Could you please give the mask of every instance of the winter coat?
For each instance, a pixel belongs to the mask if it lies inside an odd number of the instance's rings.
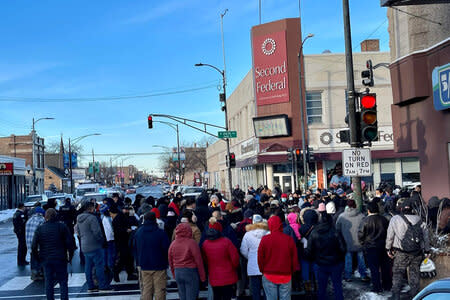
[[[206,281],[206,276],[203,263],[201,252],[197,242],[192,238],[192,231],[190,226],[186,223],[180,223],[176,228],[175,232],[176,236],[175,239],[170,246],[168,255],[169,263],[173,275],[175,278],[175,269],[180,268],[197,268],[199,275],[200,279],[202,282]]]
[[[62,206],[61,206],[58,213],[60,221],[64,222],[68,228],[70,232],[72,232],[73,233],[76,220],[76,210],[74,206],[70,204],[66,204]]]
[[[258,257],[257,257],[259,269],[263,274],[268,274],[291,275],[295,272],[298,266],[298,256],[296,246],[293,239],[287,235],[283,233],[283,225],[279,217],[274,216],[269,219],[268,224],[270,234],[264,236],[261,241],[258,250]]]
[[[228,238],[224,237],[217,231],[213,229],[208,229],[206,232],[206,239],[202,246],[202,251],[203,259],[208,269],[209,281],[212,287],[235,284],[238,280],[237,269],[239,265],[239,254],[236,248]]]
[[[104,230],[106,239],[109,243],[109,241],[114,241],[114,233],[112,225],[112,218],[108,216],[103,215],[102,218],[102,223]]]
[[[39,226],[45,222],[45,219],[42,214],[38,213],[36,213],[32,215],[32,216],[26,223],[26,236],[25,234],[27,248],[30,252],[31,251],[33,238],[36,230]]]
[[[287,217],[290,227],[292,228],[298,240],[299,238],[300,240],[300,234],[299,232],[300,226],[297,222],[297,214],[293,213],[289,213]]]
[[[389,225],[387,231],[386,244],[385,246],[387,250],[394,249],[402,250],[401,242],[403,239],[408,228],[407,224],[401,215],[396,215],[390,220]],[[424,222],[422,222],[423,239],[421,245],[422,249],[426,252],[430,252],[430,247],[428,231]],[[418,215],[411,215],[407,214],[409,215],[404,215],[413,226],[422,220]]]
[[[195,214],[197,218],[197,222],[196,223],[200,231],[203,232],[205,227],[205,222],[206,224],[211,216],[211,215],[210,211],[208,207],[209,200],[208,196],[206,192],[204,192],[198,197],[196,201],[196,205]]]
[[[47,221],[36,229],[33,239],[32,246],[32,252],[35,257],[39,257],[40,262],[45,264],[47,262],[62,262],[66,263],[72,259],[75,248],[74,241],[66,225],[55,220]]]
[[[118,251],[128,251],[129,236],[128,229],[130,229],[128,226],[128,222],[127,218],[124,214],[120,213],[112,220],[112,224],[114,235],[114,240]]]
[[[336,224],[336,229],[343,237],[345,241],[347,250],[349,252],[356,252],[362,250],[361,244],[359,242],[358,237],[358,233],[359,227],[364,217],[364,215],[356,208],[346,208],[344,212],[338,217]]]
[[[375,248],[383,250],[385,248],[385,244],[387,232],[387,229],[389,225],[389,221],[384,217],[378,214],[371,214],[364,218],[359,229],[358,235],[358,239],[363,248],[366,249]]]
[[[314,228],[309,236],[307,246],[305,250],[305,254],[309,260],[313,261],[317,264],[323,266],[332,266],[344,261],[346,251],[345,242],[340,234],[336,232],[331,223],[332,222],[326,222],[314,226]]]
[[[261,241],[262,237],[269,233],[267,223],[263,222],[254,224],[249,224],[245,227],[247,231],[242,240],[240,251],[243,256],[248,260],[247,268],[247,272],[248,276],[262,275],[259,269],[258,264],[257,255],[258,257],[258,248]]]
[[[14,232],[18,235],[25,234],[25,225],[27,220],[26,216],[24,212],[20,210],[16,210],[16,211],[13,216],[13,220]]]
[[[95,215],[91,213],[85,212],[77,216],[77,221],[76,230],[77,234],[80,238],[81,242],[81,248],[82,252],[86,253],[94,251],[102,248],[105,240],[100,223]]]
[[[135,250],[136,265],[145,271],[165,270],[168,266],[168,257],[169,241],[167,236],[164,231],[160,229],[155,221],[145,221],[144,223],[136,232],[133,239],[133,246]]]
[[[188,222],[189,226],[190,226],[192,235],[191,238],[198,244],[200,243],[202,234],[201,233],[199,229],[196,224],[194,224],[190,222]],[[176,230],[174,230],[171,241],[174,241],[176,237]],[[184,223],[179,223],[182,224]]]

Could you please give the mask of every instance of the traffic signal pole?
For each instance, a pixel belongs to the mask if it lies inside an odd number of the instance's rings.
[[[345,46],[346,66],[348,101],[348,114],[349,118],[350,140],[350,144],[352,148],[357,148],[361,147],[358,125],[356,119],[356,93],[354,83],[353,56],[352,55],[351,28],[350,23],[349,0],[343,0],[343,16],[344,26]],[[352,177],[354,199],[359,209],[361,209],[362,205],[361,177],[357,176]]]

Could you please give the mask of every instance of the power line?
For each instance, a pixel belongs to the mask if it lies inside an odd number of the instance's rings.
[[[122,155],[131,156],[140,156],[155,155],[159,155],[176,153],[176,150],[175,152],[169,151],[165,151],[167,152],[146,152],[126,153],[99,153],[101,154],[95,153],[95,156],[118,156]],[[199,153],[204,152],[207,150],[205,149],[201,150],[203,149],[193,150],[190,149],[184,152],[188,154],[191,153]],[[83,156],[92,157],[92,153],[87,153],[83,154],[81,153],[76,156]]]
[[[391,7],[391,8],[400,12],[402,12],[413,17],[415,17],[429,22],[435,24],[442,26],[442,23],[426,18],[421,16],[415,15],[411,13],[407,12],[395,7]]]
[[[0,96],[0,101],[3,102],[85,102],[108,101],[116,101],[134,99],[142,99],[163,96],[178,94],[187,93],[200,90],[208,89],[214,87],[218,86],[215,84],[209,84],[203,86],[186,89],[177,90],[164,92],[156,92],[145,94],[129,96],[113,96],[97,97],[75,98],[51,98],[29,97],[16,97]]]

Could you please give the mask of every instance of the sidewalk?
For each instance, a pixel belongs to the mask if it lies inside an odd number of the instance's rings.
[[[14,212],[15,214],[16,209],[9,209],[7,210],[1,210],[0,213],[0,224],[1,224],[5,223],[9,221],[13,218]]]

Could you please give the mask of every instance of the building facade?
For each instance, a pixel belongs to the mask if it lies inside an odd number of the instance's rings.
[[[44,191],[44,139],[39,137],[33,130],[29,135],[25,135],[19,136],[13,135],[6,137],[0,137],[0,154],[25,159],[26,169],[26,194],[42,194]]]
[[[412,5],[400,7],[404,12],[388,8],[391,57],[390,72],[393,97],[392,112],[395,152],[401,153],[417,151],[420,162],[422,193],[426,202],[431,196],[449,197],[450,193],[450,17],[450,3],[438,4],[414,5],[414,1],[409,1]],[[390,1],[391,5],[399,1]]]
[[[25,178],[26,172],[26,165],[25,159],[14,157],[0,155],[0,210],[16,208],[19,203],[24,203],[27,195],[26,190],[27,182]]]
[[[234,184],[239,184],[243,187],[264,184],[272,188],[278,183],[284,192],[296,190],[302,185],[305,179],[301,160],[296,163],[288,160],[287,149],[301,149],[301,117],[298,68],[298,60],[294,59],[298,50],[297,39],[289,44],[289,33],[285,34],[286,40],[278,41],[276,37],[283,28],[287,30],[292,26],[293,34],[298,34],[299,21],[291,19],[261,25],[256,32],[264,37],[262,46],[273,40],[277,50],[280,43],[286,43],[286,60],[278,63],[278,68],[270,67],[270,62],[262,69],[256,63],[227,100],[229,130],[237,131],[237,138],[231,139],[230,150],[236,154],[236,167],[232,171]],[[318,187],[327,187],[331,176],[342,159],[342,150],[350,148],[348,144],[340,142],[339,131],[346,128],[345,118],[347,111],[345,55],[326,52],[321,54],[304,56],[302,61],[304,65],[304,102],[306,143],[313,153],[307,167],[308,173],[308,185],[313,188]],[[392,93],[389,70],[385,68],[375,69],[375,85],[370,91],[377,93],[379,141],[372,144],[372,176],[363,179],[369,188],[374,188],[383,182],[393,185],[411,185],[420,181],[420,170],[416,151],[395,153],[391,113]],[[225,143],[221,140],[207,148],[208,170],[210,174],[209,186],[224,191],[228,191],[226,176],[226,156]],[[360,73],[365,69],[367,59],[372,60],[373,64],[390,62],[390,55],[386,52],[379,52],[378,41],[369,39],[361,44],[362,52],[354,53],[355,86],[363,92]],[[261,84],[256,77],[261,81],[261,73],[276,75],[282,75],[295,68],[297,76],[286,75],[286,87],[288,99],[278,103],[280,94],[262,95],[264,105],[258,105],[258,91],[261,95]],[[289,129],[288,134],[276,131],[280,129],[279,119],[275,122],[265,122],[274,116],[287,116]],[[267,137],[260,137],[266,133],[285,136]],[[253,51],[258,51],[262,48],[254,44]],[[283,82],[284,78],[271,78],[275,81]],[[255,120],[263,120],[263,128]],[[274,103],[266,102],[273,95]],[[276,87],[269,80],[269,86]],[[273,39],[270,32],[275,32]],[[279,86],[283,90],[281,82]]]

